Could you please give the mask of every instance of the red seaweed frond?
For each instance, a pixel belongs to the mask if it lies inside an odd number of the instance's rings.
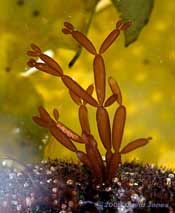
[[[34,122],[43,127],[48,129],[53,136],[65,147],[75,153],[80,161],[89,168],[97,179],[99,183],[106,182],[110,182],[115,177],[118,167],[121,162],[121,155],[125,154],[145,145],[150,141],[151,137],[137,139],[131,142],[121,149],[121,145],[124,129],[126,117],[126,108],[122,102],[122,96],[120,88],[117,82],[111,77],[108,80],[112,93],[107,99],[106,96],[106,76],[104,59],[102,55],[112,44],[117,38],[122,30],[126,30],[131,24],[131,22],[124,22],[121,20],[116,23],[115,29],[105,38],[98,52],[91,41],[83,34],[74,28],[74,27],[71,23],[65,22],[62,32],[65,34],[71,35],[76,41],[90,53],[94,55],[93,65],[94,77],[94,87],[92,83],[87,89],[82,88],[77,82],[70,77],[64,74],[62,69],[58,63],[48,56],[44,54],[38,46],[34,44],[30,44],[32,49],[26,53],[32,57],[39,57],[43,62],[38,62],[32,58],[28,61],[28,65],[42,71],[61,78],[61,79],[67,88],[72,99],[79,107],[79,120],[82,131],[81,135],[79,135],[67,127],[59,121],[59,113],[57,109],[53,109],[53,119],[50,115],[42,106],[38,108],[40,116],[34,116],[33,118]],[[87,104],[89,104],[96,108],[96,119],[99,135],[102,143],[106,151],[106,161],[103,160],[98,148],[97,143],[91,132],[88,116],[88,111]],[[109,115],[107,109],[110,105],[114,104],[115,102],[119,104],[114,115],[112,127],[111,129]],[[79,151],[74,144],[74,142],[85,144],[85,152]],[[97,94],[97,101],[92,95],[95,86],[96,96]]]

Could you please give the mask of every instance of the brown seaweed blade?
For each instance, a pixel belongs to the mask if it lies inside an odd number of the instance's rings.
[[[128,21],[128,22],[122,24],[124,25],[121,25],[120,30],[126,31],[132,24],[132,21]]]
[[[64,26],[68,28],[70,32],[71,31],[74,30],[74,26],[70,23],[68,22],[64,22]]]
[[[107,107],[113,104],[117,99],[117,95],[115,94],[114,94],[110,96],[105,102],[104,106]]]
[[[79,160],[86,166],[91,169],[92,169],[92,166],[90,161],[88,157],[88,155],[81,151],[77,151],[76,154]]]
[[[50,121],[50,117],[51,118],[49,114],[45,109],[44,107],[40,106],[39,105],[38,109],[40,116],[43,120],[48,121],[46,122]]]
[[[81,105],[79,108],[79,119],[82,130],[82,132],[87,133],[85,134],[90,134],[90,127],[88,117],[88,113],[87,109],[85,105]]]
[[[86,49],[91,53],[95,55],[96,54],[96,50],[94,46],[90,40],[82,33],[76,30],[75,31],[73,25],[68,22],[65,22],[64,25],[66,27],[62,29],[62,32],[65,34],[72,34],[72,36],[80,45]]]
[[[102,171],[98,164],[97,159],[94,154],[95,154],[94,150],[91,149],[91,146],[90,148],[88,144],[86,148],[87,155],[91,163],[92,167],[92,171],[95,177],[102,180]]]
[[[103,107],[98,107],[97,110],[96,115],[97,125],[99,133],[99,135],[103,144],[105,148],[105,149],[109,151],[111,148],[111,132],[109,116],[107,110]]]
[[[45,121],[39,117],[37,116],[33,116],[32,119],[34,122],[40,126],[45,127],[43,128],[48,128],[49,126],[49,124]]]
[[[84,143],[84,142],[80,136],[67,127],[62,123],[59,121],[58,120],[56,126],[69,138],[75,141],[80,143]]]
[[[121,157],[120,153],[115,153],[111,155],[113,156],[112,157],[110,163],[108,172],[107,176],[107,180],[109,183],[112,179],[113,178],[115,177],[119,164],[121,161]]]
[[[53,136],[63,145],[70,150],[74,152],[77,152],[77,149],[70,139],[57,127],[55,126],[51,126],[53,127],[49,128],[50,131]]]
[[[96,159],[94,149],[93,150],[90,144],[89,146],[88,142],[85,146],[87,155],[91,163],[93,171],[96,177],[100,177],[102,176],[101,169],[99,167],[98,162],[96,162]]]
[[[28,50],[30,51],[27,51],[27,55],[33,57],[37,57],[41,54],[40,53],[32,51]]]
[[[100,54],[103,54],[112,44],[120,34],[120,30],[118,29],[116,29],[112,31],[107,37],[102,44],[99,51]]]
[[[97,147],[95,141],[92,140],[92,137],[91,139],[89,134],[88,139],[88,143],[85,144],[86,151],[87,155],[90,160],[93,170],[94,173],[96,177],[101,178],[102,178],[103,174],[103,173],[102,169],[103,171],[102,159],[100,157],[102,156],[99,156]]]
[[[50,57],[42,53],[40,56],[41,59],[50,67],[59,73],[60,76],[63,75],[63,72],[61,68],[57,62]]]
[[[56,121],[58,121],[59,117],[59,112],[56,108],[54,109],[53,110],[53,115]]]
[[[49,113],[44,109],[45,108],[41,106],[37,108],[39,109],[38,110],[40,114],[40,117],[50,125],[54,125],[55,124],[54,120],[50,117]]]
[[[37,53],[41,53],[41,50],[36,44],[32,43],[31,46],[32,49]]]
[[[105,69],[104,61],[101,55],[96,55],[94,59],[93,65],[94,71],[95,88],[96,90],[98,100],[101,105],[102,105],[105,99],[105,80],[106,76]]]
[[[52,71],[52,69],[55,70],[51,72],[51,74],[55,72],[59,76],[63,75],[63,72],[61,68],[57,62],[53,59],[45,54],[42,53],[40,48],[36,45],[35,44],[31,44],[31,46],[34,51],[27,51],[27,55],[34,57],[40,57],[40,59],[44,61],[46,63],[45,65],[47,65]],[[42,64],[43,63],[37,63],[36,62],[37,66],[42,66]],[[42,69],[46,69],[46,67],[44,68]],[[39,69],[40,68],[36,67],[37,68]],[[30,62],[29,65],[30,67]],[[44,67],[44,64],[43,66]]]
[[[122,105],[122,97],[120,88],[116,81],[111,77],[109,77],[108,81],[111,89],[114,95],[115,94],[117,97],[117,102],[120,104],[118,105]]]
[[[76,30],[75,31],[73,25],[68,22],[65,22],[64,24],[65,28],[62,29],[62,32],[65,34],[72,34],[72,36],[77,42],[91,53],[95,55],[96,54],[96,50],[94,46],[90,40],[82,33]]]
[[[84,90],[80,85],[76,83],[73,79],[66,75],[64,75],[63,77],[62,75],[62,80],[67,87],[78,96],[80,97],[88,103],[92,105],[93,106],[98,106],[98,105],[97,101]]]
[[[94,89],[94,87],[92,83],[91,86],[90,84],[86,90],[87,93],[91,96],[92,96]],[[83,103],[85,106],[86,102],[86,101],[84,101]]]
[[[90,84],[86,90],[88,94],[92,96],[94,89],[94,85],[92,83],[91,86]]]
[[[103,165],[104,167],[103,162],[102,156],[101,156],[97,146],[97,142],[96,141],[92,135],[88,135],[89,139],[89,143],[93,145],[91,146],[93,146],[96,153],[96,156],[99,163],[101,169],[103,170]]]
[[[139,138],[141,139],[137,139],[133,141],[128,144],[122,149],[120,153],[123,154],[125,154],[134,150],[147,144],[151,139],[152,138]]]
[[[117,21],[116,25],[116,29],[120,29],[120,28],[123,24],[123,20],[118,20],[120,21]]]
[[[72,33],[72,37],[82,46],[91,53],[95,55],[96,54],[96,50],[93,44],[92,43],[85,35],[78,31],[73,31]]]
[[[69,93],[72,99],[77,105],[81,105],[82,103],[82,101],[80,97],[75,94],[75,93],[70,90],[69,89]]]
[[[121,145],[123,134],[124,128],[126,117],[126,111],[125,107],[121,105],[122,106],[119,106],[115,113],[113,122],[112,135],[112,141],[113,147],[116,153],[118,153]]]
[[[56,72],[58,71],[48,66],[47,64],[43,63],[36,62],[35,67],[36,68],[42,71],[55,76],[60,76],[60,73],[58,72]]]
[[[28,66],[33,68],[33,66],[34,68],[37,62],[33,59],[29,59],[31,60],[28,60],[27,64]]]
[[[107,168],[109,168],[112,157],[112,151],[111,150],[107,150],[105,157],[106,158]]]
[[[65,28],[63,28],[62,31],[64,34],[71,34],[72,33],[72,29],[71,32],[69,29]]]
[[[70,90],[69,89],[69,93],[73,101],[78,105],[86,104],[86,101],[83,102],[81,98],[73,92]],[[93,92],[94,87],[92,83],[86,90],[87,94],[88,93],[91,97]]]

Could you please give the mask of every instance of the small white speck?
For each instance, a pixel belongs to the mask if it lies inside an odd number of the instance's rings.
[[[51,171],[55,171],[56,170],[55,167],[51,166],[50,169]]]
[[[57,205],[58,203],[57,199],[56,201],[55,199],[53,202],[54,205]]]
[[[5,166],[7,165],[6,160],[3,160],[2,162],[2,166],[6,167]]]
[[[174,178],[174,174],[171,173],[167,176],[170,178]]]
[[[12,200],[11,203],[12,204],[16,206],[18,205],[18,202],[16,200]]]
[[[32,199],[30,197],[26,197],[25,202],[26,200],[26,206],[30,207],[32,204]]]
[[[72,181],[74,180],[68,179],[66,183],[68,185],[73,185],[74,182]]]
[[[47,143],[47,139],[43,138],[45,139],[42,139],[42,143],[45,144]]]
[[[42,150],[43,146],[41,145],[39,145],[38,149],[41,150]]]
[[[17,211],[20,211],[22,209],[22,205],[20,204],[18,205],[17,205],[16,209],[17,207]]]
[[[67,207],[67,205],[66,204],[62,204],[61,207],[62,209],[66,209]]]
[[[81,200],[79,200],[79,204],[80,206],[84,204],[85,203]]]
[[[20,127],[19,129],[18,127],[14,129],[13,132],[15,134],[19,134],[20,132]]]
[[[58,190],[57,188],[52,188],[52,192],[56,193]]]
[[[171,178],[166,178],[166,183],[169,187],[171,184]]]
[[[139,195],[135,193],[131,195],[131,200],[134,202],[139,200]]]
[[[111,187],[107,187],[105,190],[107,192],[109,192],[113,189]]]
[[[69,207],[73,207],[74,205],[73,201],[69,201],[68,204]]]
[[[28,187],[29,185],[26,181],[24,184],[24,188]]]
[[[100,189],[100,185],[98,185],[97,184],[96,189]]]
[[[102,159],[104,161],[106,161],[106,158],[103,154]]]
[[[9,179],[12,179],[16,176],[15,173],[10,173],[9,175]]]
[[[112,183],[116,183],[120,180],[116,177],[114,177],[112,181],[114,182]]]
[[[52,171],[48,170],[46,172],[47,175],[51,175],[52,173]]]
[[[58,183],[58,179],[54,179],[53,182],[54,183]]]
[[[24,175],[20,172],[18,172],[17,175],[18,177]]]
[[[53,180],[51,179],[49,179],[48,178],[47,183],[49,183]]]
[[[41,163],[44,164],[48,163],[48,161],[46,160],[42,160]]]
[[[39,171],[37,169],[33,169],[33,171],[36,175],[40,175]]]
[[[132,176],[134,176],[134,173],[128,173]]]

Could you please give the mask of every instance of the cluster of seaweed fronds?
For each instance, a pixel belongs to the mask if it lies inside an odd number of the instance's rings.
[[[63,82],[68,89],[70,95],[73,100],[79,107],[79,119],[82,130],[82,134],[80,135],[71,130],[58,120],[59,118],[59,113],[57,109],[53,110],[53,119],[43,107],[39,107],[39,111],[40,117],[36,116],[33,117],[34,122],[45,128],[47,128],[54,137],[63,145],[68,149],[74,152],[82,163],[90,169],[100,184],[103,182],[109,183],[116,174],[118,167],[121,162],[121,155],[132,151],[148,143],[151,138],[150,137],[137,139],[127,144],[124,148],[120,150],[126,118],[126,109],[122,102],[122,98],[121,91],[117,82],[111,77],[109,77],[108,82],[112,92],[110,97],[106,98],[106,79],[105,66],[102,54],[109,48],[119,35],[121,31],[127,30],[131,23],[130,22],[118,21],[116,24],[116,28],[109,34],[103,42],[98,52],[92,43],[87,37],[77,30],[76,30],[72,24],[65,22],[62,31],[65,34],[69,34],[83,47],[94,56],[93,66],[95,89],[97,97],[97,100],[92,96],[94,87],[92,83],[85,91],[77,82],[67,75],[64,74],[62,69],[57,62],[48,56],[42,53],[41,49],[36,44],[31,44],[32,51],[28,51],[27,54],[32,57],[38,57],[44,62],[37,62],[33,59],[28,60],[28,65],[42,71],[61,78]],[[96,108],[96,120],[100,138],[106,151],[106,161],[103,160],[98,148],[97,143],[91,132],[88,117],[88,110],[85,104],[89,104]],[[117,108],[113,119],[112,130],[111,129],[110,121],[108,112],[106,108],[113,104],[115,102],[117,102],[119,106]],[[84,144],[86,152],[79,151],[72,141]]]

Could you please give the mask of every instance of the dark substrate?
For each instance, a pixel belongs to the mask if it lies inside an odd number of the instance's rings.
[[[54,160],[50,161],[43,161],[37,164],[27,165],[25,169],[20,171],[16,169],[7,167],[4,162],[0,167],[0,213],[7,213],[26,212],[35,213],[51,213],[86,212],[117,212],[121,213],[130,212],[164,212],[175,212],[175,172],[162,168],[158,168],[152,165],[143,165],[132,162],[121,165],[118,172],[111,185],[101,185],[96,184],[94,179],[90,172],[85,167],[73,163]]]

